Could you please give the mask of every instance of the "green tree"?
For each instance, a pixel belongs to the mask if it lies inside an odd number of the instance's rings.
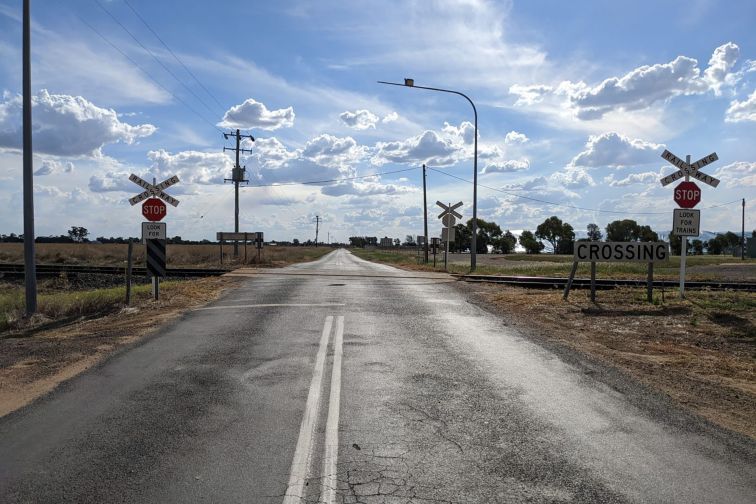
[[[681,255],[681,249],[682,239],[673,232],[670,232],[668,238],[670,245],[671,255]]]
[[[514,252],[517,243],[517,239],[515,235],[511,233],[508,229],[496,242],[494,245],[497,250],[504,254],[509,254]]]
[[[593,241],[600,241],[603,237],[600,229],[598,225],[594,223],[590,223],[587,227],[588,240]]]
[[[606,241],[613,241],[624,242],[633,241],[658,241],[658,235],[648,226],[640,226],[635,220],[628,219],[614,221],[608,224],[606,228]]]
[[[455,236],[454,247],[457,252],[463,252],[471,248],[471,238],[472,234],[470,228],[463,224],[457,224],[455,227]]]
[[[691,242],[692,253],[695,255],[703,255],[703,242],[699,239],[692,239]]]
[[[72,226],[70,230],[68,231],[68,235],[72,241],[77,242],[82,242],[86,241],[89,234],[89,232],[86,228],[82,227]]]
[[[416,244],[415,239],[413,235],[406,235],[404,245],[409,246],[415,246]]]
[[[526,230],[521,233],[519,240],[520,245],[524,247],[527,254],[539,254],[545,247],[543,243],[537,240],[532,232]]]
[[[547,219],[536,228],[535,237],[548,242],[552,245],[553,254],[568,254],[574,244],[575,235],[573,227],[569,224],[561,221],[558,217],[554,216]]]

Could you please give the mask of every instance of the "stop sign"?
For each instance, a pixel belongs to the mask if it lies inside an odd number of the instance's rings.
[[[701,192],[699,187],[695,183],[687,181],[679,184],[674,191],[674,200],[680,208],[693,208],[701,201]]]
[[[143,203],[142,208],[142,213],[144,217],[150,221],[160,221],[165,217],[167,212],[167,208],[164,202],[159,199],[155,198],[150,198]]]

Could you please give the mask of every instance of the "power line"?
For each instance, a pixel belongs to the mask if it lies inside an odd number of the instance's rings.
[[[128,0],[124,0],[124,2],[135,15],[160,42],[173,57],[196,82],[223,110],[225,108],[216,97],[196,76],[173,51],[167,44],[141,15],[135,9]]]
[[[137,68],[141,71],[161,88],[192,112],[219,132],[223,133],[223,131],[210,121],[208,120],[188,103],[176,95],[169,89],[154,77],[138,63],[126,53],[117,46],[90,24],[80,16],[77,15],[78,19],[86,26],[96,34],[104,41],[132,63]]]
[[[317,180],[313,181],[289,182],[269,184],[249,185],[246,187],[276,187],[294,185],[322,185],[332,183],[337,183],[343,181],[362,179],[391,174],[405,172],[420,169],[417,167],[413,167],[411,168],[384,172],[380,172],[369,175],[339,178],[340,179]]]
[[[103,6],[99,0],[92,0],[117,24],[143,49],[169,74],[180,84],[212,113],[215,113],[199,95],[198,95],[180,79],[159,59],[155,55],[151,50],[147,47],[111,13],[108,9]]]
[[[520,195],[510,191],[484,185],[479,183],[478,186],[491,190],[519,198],[537,202],[554,206],[593,212],[606,213],[624,215],[666,215],[668,212],[629,212],[610,210],[595,209],[553,202],[532,197]],[[463,178],[435,168],[428,168],[432,170],[447,176],[473,185],[472,181]],[[740,199],[717,205],[701,208],[704,210],[716,208],[733,204],[740,201]]]

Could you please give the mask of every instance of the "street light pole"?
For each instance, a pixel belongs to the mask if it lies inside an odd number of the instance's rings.
[[[477,177],[478,173],[477,166],[478,120],[477,110],[472,100],[466,95],[458,91],[424,86],[416,86],[413,79],[405,78],[404,84],[381,81],[377,82],[381,84],[421,89],[449,93],[461,96],[467,100],[473,108],[474,116],[474,170],[473,183],[474,187],[473,202],[472,232],[471,245],[471,263],[470,270],[475,272],[476,266],[476,258],[477,218]]]

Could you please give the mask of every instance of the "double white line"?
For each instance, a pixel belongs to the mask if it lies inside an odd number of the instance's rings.
[[[294,456],[291,467],[289,480],[283,503],[292,504],[303,502],[306,496],[306,483],[312,461],[315,430],[320,408],[322,383],[329,340],[333,326],[334,316],[328,316],[325,321],[317,355],[314,372],[309,390]],[[334,343],[333,367],[326,425],[320,498],[318,502],[329,504],[335,502],[337,481],[336,477],[338,450],[338,426],[339,418],[344,317],[337,316]]]

